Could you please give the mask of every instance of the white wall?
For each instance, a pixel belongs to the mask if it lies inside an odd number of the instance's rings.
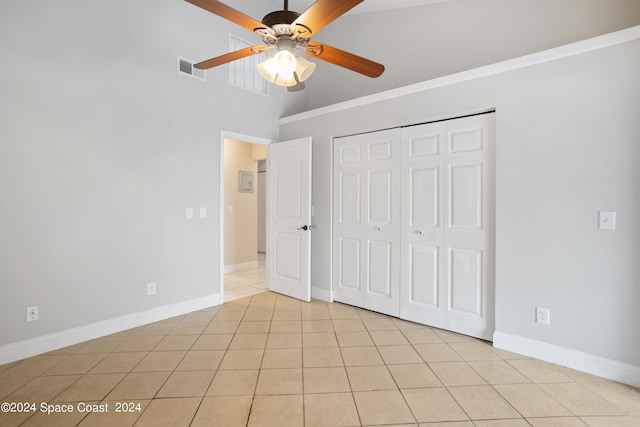
[[[312,286],[326,291],[330,282],[331,137],[456,116],[495,108],[497,121],[496,258],[496,330],[504,336],[520,338],[612,362],[619,367],[616,379],[640,384],[640,342],[637,338],[640,315],[638,308],[640,267],[636,257],[640,251],[640,172],[637,166],[640,155],[638,136],[640,132],[640,32],[637,27],[630,30],[634,40],[613,46],[495,74],[471,73],[451,78],[432,81],[302,114],[281,120],[280,138],[289,139],[312,135],[314,143],[313,185],[317,230],[313,233]],[[618,214],[617,231],[597,230],[597,210],[615,210]],[[542,326],[534,323],[534,306],[551,308],[551,326]]]
[[[227,65],[210,71],[206,83],[176,73],[177,56],[200,61],[228,51],[229,32],[246,37],[245,30],[181,0],[41,1],[36,3],[0,1],[0,220],[0,361],[7,361],[2,350],[27,340],[202,298],[214,302],[219,288],[219,139],[222,130],[276,140],[277,122],[284,92],[273,88],[268,98],[228,86]],[[209,218],[185,221],[185,207],[208,206]],[[25,323],[26,306],[40,305],[40,322]],[[157,296],[146,296],[146,283],[157,282]]]
[[[341,17],[320,31],[313,39],[365,57],[385,65],[386,69],[382,76],[372,79],[323,61],[310,59],[318,65],[315,73],[306,83],[307,109],[314,108],[419,82],[555,47],[640,24],[640,2],[636,0],[454,0],[418,7]],[[287,114],[302,112],[302,105],[287,105]]]
[[[226,139],[224,150],[224,234],[224,266],[234,266],[253,262],[257,264],[257,206],[258,202],[257,193],[258,180],[257,171],[257,161],[253,159],[253,151],[255,144],[230,139]],[[240,170],[253,172],[254,184],[254,191],[249,193],[238,191],[238,174]],[[232,212],[228,212],[231,205]]]

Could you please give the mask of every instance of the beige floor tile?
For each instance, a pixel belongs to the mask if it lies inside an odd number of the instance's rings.
[[[445,388],[424,388],[422,389],[410,389],[402,390],[402,393],[418,422],[433,422],[456,421],[461,421],[469,419],[463,410]]]
[[[426,362],[443,362],[462,361],[461,357],[446,343],[436,343],[434,344],[418,344],[414,345],[415,350],[419,353],[422,359]]]
[[[491,420],[483,420],[477,421],[479,420],[474,421],[475,427],[530,427],[530,425],[525,419],[520,418],[518,419],[513,419]]]
[[[162,426],[175,427],[189,426],[197,410],[202,399],[200,398],[171,398],[167,399],[156,399],[151,402],[136,423],[136,427],[158,427]]]
[[[436,363],[429,363],[428,365],[442,383],[446,386],[482,385],[486,384],[484,380],[465,362],[438,362]]]
[[[92,374],[84,375],[55,398],[55,402],[77,402],[100,401],[104,399],[107,395],[127,374],[122,373],[114,374]]]
[[[302,368],[302,349],[266,349],[263,358],[261,367],[262,369],[285,368]]]
[[[212,321],[205,329],[203,332],[205,334],[234,334],[238,328],[240,323],[239,321]]]
[[[91,369],[90,373],[124,373],[132,371],[149,353],[145,352],[126,352],[122,353],[111,353],[100,362],[93,368]]]
[[[302,331],[305,333],[329,333],[334,332],[333,324],[331,320],[303,320],[302,323]]]
[[[573,382],[571,378],[564,374],[549,363],[532,359],[524,359],[520,360],[509,360],[508,363],[516,369],[528,379],[535,383],[554,383]]]
[[[477,340],[474,338],[457,333],[440,329],[433,328],[433,330],[443,341],[447,343],[462,342],[473,342]]]
[[[200,335],[194,344],[191,348],[191,350],[226,350],[229,346],[234,335],[230,334],[216,334],[214,335]]]
[[[441,387],[442,384],[431,370],[426,364],[401,364],[399,365],[391,365],[387,366],[390,372],[399,388],[403,389],[414,388]]]
[[[66,355],[55,355],[51,356],[38,356],[23,360],[14,364],[11,367],[0,372],[0,378],[32,377],[38,376],[52,368],[56,365],[64,360],[69,356]]]
[[[88,372],[109,355],[106,353],[90,353],[88,354],[74,354],[70,355],[65,359],[60,362],[44,373],[44,375],[56,375],[79,374],[84,374]]]
[[[156,395],[156,398],[177,397],[203,397],[209,387],[214,376],[215,371],[182,371],[180,372],[175,372],[168,378],[166,382]]]
[[[331,368],[305,368],[303,373],[304,377],[304,393],[332,393],[347,392],[351,391],[347,374],[344,367],[335,367]]]
[[[400,345],[394,346],[381,346],[377,347],[380,354],[385,363],[389,365],[394,364],[424,363],[422,359],[411,345]]]
[[[302,333],[302,321],[273,321],[271,324],[270,333]]]
[[[305,368],[312,367],[335,367],[344,366],[341,352],[339,348],[335,347],[329,347],[327,348],[311,348],[303,349],[303,365]]]
[[[303,395],[284,395],[280,396],[255,396],[248,424],[249,427],[280,427],[287,426],[295,427],[304,425],[303,399]]]
[[[17,378],[2,378],[0,381],[0,400],[4,399],[4,398],[17,390],[22,387],[34,378],[28,377],[19,377]]]
[[[601,416],[599,417],[582,417],[582,419],[588,426],[593,427],[635,427],[640,426],[640,417],[620,416]]]
[[[81,420],[87,416],[86,413],[78,411],[75,403],[69,403],[73,409],[73,412],[60,413],[62,412],[48,414],[47,412],[40,411],[31,417],[23,424],[20,426],[31,427],[64,427],[77,425]],[[6,426],[9,425],[4,423],[0,417],[0,425]],[[51,406],[55,403],[48,402]]]
[[[612,403],[624,411],[629,415],[640,416],[640,392],[628,386],[622,384],[610,382],[605,383],[601,382],[595,383],[585,383],[582,385],[594,393]]]
[[[411,344],[425,344],[442,343],[441,339],[433,330],[429,329],[424,329],[402,329],[401,332],[407,339]]]
[[[528,418],[527,420],[532,427],[586,427],[587,425],[577,417],[544,417],[542,418]]]
[[[626,415],[625,412],[610,402],[597,395],[581,384],[577,383],[560,383],[556,384],[540,384],[541,388],[568,409],[574,414],[580,416]]]
[[[190,427],[207,427],[212,426],[237,427],[246,427],[252,402],[252,396],[218,396],[216,397],[205,397],[200,406]]]
[[[399,330],[398,326],[389,318],[370,318],[362,320],[365,325],[366,329],[370,331],[379,330]]]
[[[351,367],[346,368],[350,384],[353,391],[397,390],[398,387],[386,366],[382,365],[383,366],[373,366]]]
[[[24,386],[5,398],[6,402],[35,402],[39,403],[52,401],[57,395],[81,378],[81,375],[65,375],[61,376],[47,376],[34,378]]]
[[[449,391],[458,403],[472,420],[502,419],[517,418],[521,418],[521,415],[501,396],[490,386],[466,386],[464,387],[450,387]]]
[[[262,361],[264,350],[228,350],[225,355],[218,369],[223,370],[244,370],[259,369]]]
[[[350,393],[329,393],[325,394],[308,394],[304,396],[305,427],[329,427],[356,426],[360,425],[358,414],[353,397]]]
[[[145,337],[128,337],[114,352],[135,352],[150,351],[162,340],[163,336],[149,336]]]
[[[158,322],[136,328],[133,332],[133,336],[165,336],[171,332],[179,322]]]
[[[392,331],[370,331],[370,334],[376,346],[382,346],[409,345],[409,342],[402,333],[402,332],[398,330]]]
[[[263,349],[266,347],[266,343],[268,334],[264,333],[257,333],[255,334],[236,334],[229,345],[229,349],[235,350],[244,349]]]
[[[171,331],[169,335],[198,335],[202,333],[204,329],[209,325],[209,321],[203,322],[190,322],[184,321],[179,324]]]
[[[75,354],[98,353],[108,353],[112,352],[116,349],[126,341],[126,337],[117,337],[107,336],[105,337],[99,338],[88,342],[83,346],[76,351]]]
[[[129,373],[109,394],[105,400],[123,400],[152,399],[170,376],[171,372],[143,372],[141,373]]]
[[[342,305],[339,304],[334,306],[329,306],[329,311],[332,320],[360,319],[358,313],[355,308]]]
[[[302,321],[301,311],[299,310],[278,310],[274,312],[272,321]]]
[[[206,394],[208,396],[251,396],[254,394],[259,373],[259,370],[236,370],[232,371],[217,371],[213,380]]]
[[[366,331],[364,324],[361,319],[333,319],[333,327],[336,332],[359,331]]]
[[[242,321],[239,325],[236,334],[260,334],[269,333],[271,324],[271,322],[260,321],[252,322]]]
[[[281,395],[302,394],[303,388],[302,373],[302,369],[265,369],[260,371],[255,394],[258,395]]]
[[[193,345],[198,337],[199,336],[193,335],[168,335],[162,339],[154,349],[154,351],[168,351],[189,350]]]
[[[381,365],[384,363],[376,347],[344,347],[340,349],[345,366],[358,366]]]
[[[334,333],[303,333],[302,336],[303,344],[303,348],[331,347],[337,347],[338,343],[336,337]]]
[[[473,361],[468,363],[488,384],[523,384],[531,382],[505,361],[500,360],[498,361]]]
[[[474,423],[470,421],[454,421],[452,422],[447,422],[425,423],[420,423],[419,426],[422,427],[475,427]]]
[[[494,353],[491,345],[485,342],[479,341],[472,342],[450,343],[449,345],[463,360],[468,361],[500,360],[501,358],[495,353]]]
[[[132,370],[136,372],[153,371],[170,371],[175,369],[187,353],[186,351],[159,351],[150,353]]]
[[[303,321],[320,320],[329,320],[331,319],[331,315],[328,310],[313,310],[305,311],[303,310],[301,314],[302,318]]]
[[[220,350],[216,350],[212,351],[189,351],[185,356],[175,370],[182,371],[208,371],[217,369],[225,352]]]
[[[374,346],[374,343],[368,331],[341,331],[335,333],[340,347],[353,347]]]
[[[566,408],[535,384],[519,384],[515,385],[495,385],[494,388],[513,406],[525,417],[555,417],[570,416],[573,414]]]
[[[386,390],[384,391],[374,391],[354,392],[353,394],[362,424],[367,425],[388,424],[415,423],[416,421],[404,398],[398,390]]]
[[[270,349],[302,349],[302,334],[271,334],[271,332],[268,336],[266,348]]]
[[[247,310],[242,319],[243,322],[260,321],[271,321],[273,316],[273,310]]]

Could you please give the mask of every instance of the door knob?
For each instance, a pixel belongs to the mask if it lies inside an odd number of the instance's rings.
[[[309,229],[310,228],[306,225],[304,225],[296,229],[299,230],[303,230],[305,231]]]
[[[419,235],[423,235],[425,233],[421,230],[416,230],[415,233]]]
[[[375,228],[377,231],[383,231],[383,228],[380,226],[379,226]]]

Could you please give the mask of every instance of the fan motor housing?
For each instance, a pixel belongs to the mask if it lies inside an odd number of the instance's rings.
[[[282,24],[289,25],[295,21],[300,15],[299,13],[292,11],[285,10],[281,11],[275,11],[268,14],[263,18],[261,22],[269,27],[273,27],[277,25]]]

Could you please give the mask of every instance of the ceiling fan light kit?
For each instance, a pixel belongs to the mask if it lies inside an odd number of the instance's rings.
[[[307,56],[323,60],[373,78],[380,76],[384,71],[384,66],[364,58],[318,42],[310,42],[310,36],[364,0],[317,0],[302,14],[288,10],[288,0],[284,0],[284,10],[269,13],[260,22],[216,0],[186,0],[186,1],[237,24],[259,35],[266,46],[255,46],[232,52],[195,64],[196,69],[206,69],[276,48],[278,53],[257,65],[258,72],[268,81],[281,86],[286,86],[289,91],[296,91],[304,88],[304,81],[308,79],[315,69],[316,65],[297,54],[296,49],[304,50]]]

